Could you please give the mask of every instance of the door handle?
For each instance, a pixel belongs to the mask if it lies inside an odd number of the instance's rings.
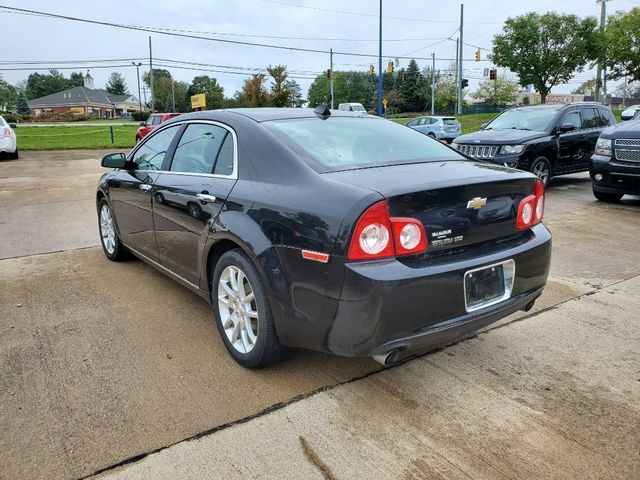
[[[204,203],[212,203],[216,201],[216,197],[212,195],[200,193],[196,194],[197,199]]]
[[[145,192],[151,191],[150,190],[152,189],[152,185],[146,184],[140,184],[139,189]]]

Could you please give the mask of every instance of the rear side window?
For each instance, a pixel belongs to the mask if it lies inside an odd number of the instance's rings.
[[[177,146],[170,169],[170,171],[181,172],[211,174],[214,170],[214,166],[226,137],[230,136],[227,130],[219,126],[208,124],[189,124],[184,132]]]
[[[458,124],[458,122],[456,118],[445,118],[444,117],[443,122],[445,125],[454,125]]]
[[[586,129],[598,127],[600,123],[600,119],[596,109],[594,108],[586,108],[582,109],[583,119],[582,127]]]
[[[219,152],[215,163],[214,174],[229,176],[233,174],[234,168],[234,147],[232,134],[228,133],[227,134]]]
[[[174,137],[180,126],[176,125],[164,129],[149,137],[136,151],[132,157],[132,161],[137,164],[136,170],[161,170],[165,157]]]
[[[613,114],[610,110],[606,109],[600,109],[601,119],[601,125],[603,126],[607,126],[614,125],[616,122],[615,118]]]
[[[326,120],[311,118],[276,120],[262,123],[265,127],[285,143],[313,168],[320,172],[328,172],[376,166],[451,160],[465,160],[462,156],[442,144],[415,130],[404,127],[394,122],[366,117],[355,118],[333,117]]]

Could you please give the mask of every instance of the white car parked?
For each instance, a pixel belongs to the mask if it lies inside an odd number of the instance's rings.
[[[621,113],[621,119],[624,121],[633,119],[634,116],[639,112],[640,112],[640,105],[633,105],[628,108],[622,112]]]
[[[4,156],[6,153],[10,159],[19,159],[19,154],[17,144],[16,136],[14,131],[15,125],[7,123],[1,115],[0,118],[0,155]]]

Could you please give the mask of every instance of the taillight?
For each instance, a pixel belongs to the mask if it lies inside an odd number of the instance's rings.
[[[421,253],[427,249],[426,233],[422,224],[418,220],[411,218],[390,218],[387,201],[382,201],[373,205],[366,210],[357,222],[350,244],[348,254],[348,260],[366,260],[387,258],[397,256]]]
[[[541,180],[537,179],[535,185],[533,194],[526,197],[519,203],[516,224],[516,228],[519,230],[527,229],[541,222],[544,214],[544,187]]]
[[[11,129],[6,127],[4,129],[3,137],[6,138],[10,138],[11,136]]]

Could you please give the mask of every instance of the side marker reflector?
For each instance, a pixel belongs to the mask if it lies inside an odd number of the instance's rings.
[[[327,263],[329,259],[329,255],[324,253],[317,252],[306,250],[302,250],[302,255],[304,259],[316,261],[323,263]]]

